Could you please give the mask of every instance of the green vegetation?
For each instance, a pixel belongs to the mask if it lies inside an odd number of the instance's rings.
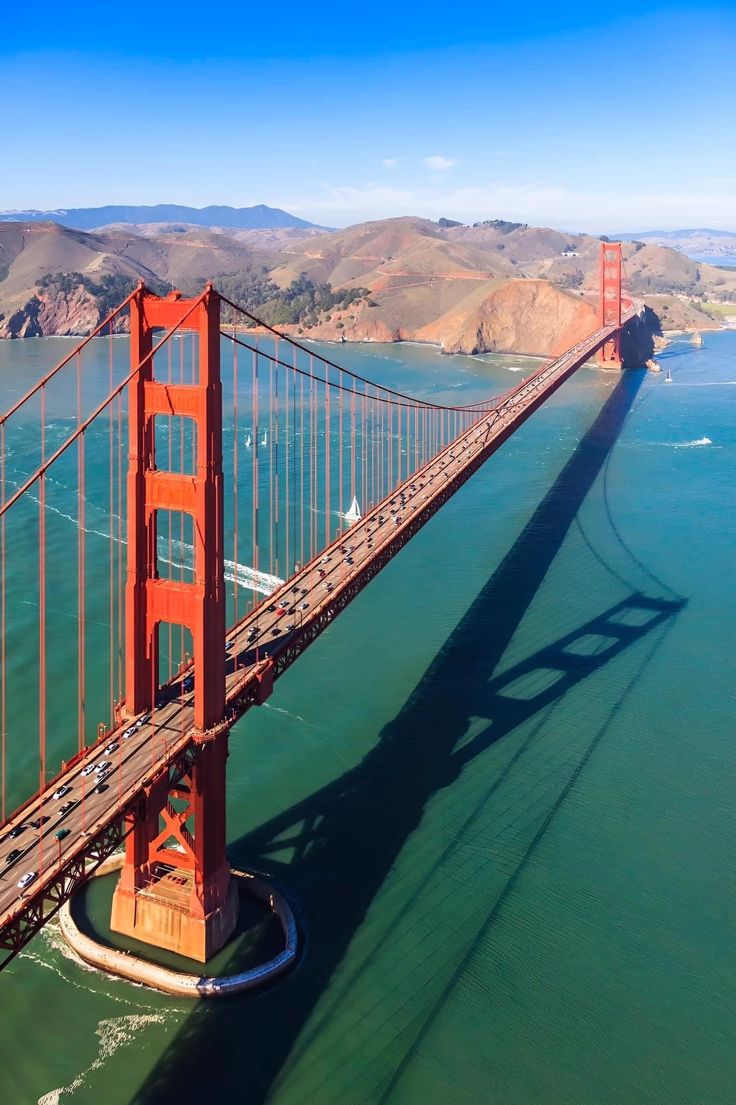
[[[62,294],[68,297],[82,288],[95,298],[102,318],[110,312],[135,289],[139,282],[137,278],[116,274],[105,273],[94,279],[75,271],[65,273],[49,273],[36,281],[36,287],[51,294]],[[163,281],[154,279],[147,282],[147,287],[157,295],[166,295],[171,289],[171,285]]]
[[[283,290],[270,280],[266,269],[254,269],[218,276],[215,283],[222,294],[273,326],[302,324],[306,328],[313,327],[321,321],[329,321],[332,310],[342,310],[368,298],[369,292],[364,288],[333,290],[329,283],[315,283],[303,273]],[[229,315],[225,315],[226,320],[230,321]]]
[[[573,289],[581,287],[584,281],[584,273],[578,268],[572,268],[550,276],[550,282],[562,288]]]
[[[315,283],[303,273],[283,290],[271,280],[265,267],[255,265],[240,272],[218,276],[216,280],[217,288],[222,294],[273,326],[300,324],[308,328],[330,319],[330,311],[347,309],[354,304],[368,299],[369,292],[363,288],[335,290],[327,283]],[[96,299],[101,316],[105,316],[135,289],[138,279],[120,274],[102,274],[95,279],[77,271],[48,273],[36,281],[36,288],[50,296],[61,294],[68,297],[83,289]],[[158,280],[147,280],[146,284],[156,295],[164,295],[171,290],[171,284]],[[183,289],[184,294],[197,294],[206,280],[202,277]],[[223,321],[231,321],[229,307],[223,310]]]
[[[528,224],[497,219],[495,220],[487,220],[480,222],[473,223],[473,228],[484,227],[488,227],[492,229],[498,230],[506,234],[518,229],[528,229]]]
[[[697,303],[692,305],[697,307],[715,320],[720,321],[725,317],[733,317],[736,313],[736,295],[731,303],[725,302],[718,302],[708,301]]]

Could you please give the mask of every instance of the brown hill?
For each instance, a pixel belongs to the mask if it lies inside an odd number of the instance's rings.
[[[485,285],[464,299],[454,308],[416,333],[416,339],[440,343],[446,352],[474,353],[486,351],[522,353],[543,356],[562,351],[590,333],[596,324],[596,311],[590,303],[543,280],[516,279],[491,288]]]
[[[133,234],[127,229],[92,233],[68,229],[54,223],[0,223],[0,337],[24,336],[37,333],[78,334],[89,332],[100,320],[99,297],[79,282],[63,291],[40,288],[38,282],[52,274],[78,273],[90,283],[98,284],[103,277],[115,277],[152,282],[161,281],[172,285],[199,283],[218,273],[238,271],[260,262],[261,254],[232,238],[203,228],[191,228],[182,233],[167,233],[154,238]],[[272,264],[273,254],[264,254]]]
[[[576,334],[593,314],[597,292],[600,239],[496,220],[472,226],[446,226],[413,216],[369,222],[334,232],[220,230],[179,224],[163,224],[152,227],[111,226],[91,233],[67,229],[52,223],[0,223],[0,336],[87,332],[98,322],[104,304],[99,282],[107,277],[108,299],[122,286],[140,278],[191,289],[208,279],[265,270],[282,290],[303,274],[316,283],[328,282],[335,288],[366,288],[369,294],[345,309],[306,309],[291,328],[306,337],[359,340],[433,340],[449,350],[505,349],[546,354],[558,333]],[[658,244],[624,243],[625,264],[633,293],[664,309],[664,326],[714,328],[736,300],[736,273],[698,263]],[[48,274],[81,273],[79,280],[51,281]]]

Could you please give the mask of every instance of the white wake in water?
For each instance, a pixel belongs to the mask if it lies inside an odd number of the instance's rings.
[[[121,1047],[132,1043],[141,1032],[153,1024],[165,1025],[167,1018],[163,1012],[149,1014],[135,1014],[100,1020],[97,1026],[96,1034],[99,1040],[99,1048],[96,1057],[88,1067],[77,1075],[69,1085],[52,1090],[42,1095],[38,1100],[38,1105],[62,1105],[62,1096],[71,1095],[85,1084],[92,1073],[102,1068],[105,1064]]]
[[[226,559],[224,563],[226,581],[234,583],[258,593],[269,596],[283,584],[284,580],[278,577],[255,569],[247,565]],[[79,523],[77,518],[59,509],[52,504],[46,503],[46,510],[56,514],[79,528]],[[159,554],[159,560],[178,569],[193,570],[192,562],[171,560]],[[109,540],[117,540],[117,536],[105,531],[89,527],[83,527],[85,533]],[[181,552],[185,552],[193,558],[194,547],[188,544],[175,541]],[[166,539],[161,537],[159,543],[162,548],[166,546]],[[29,492],[29,498],[38,504],[39,500]],[[122,544],[127,544],[125,538],[121,538]]]
[[[693,448],[709,446],[713,444],[712,440],[706,436],[701,438],[683,442],[674,442],[670,441],[664,442],[655,442],[652,444],[673,448]]]

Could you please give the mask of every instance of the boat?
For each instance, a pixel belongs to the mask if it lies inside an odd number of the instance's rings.
[[[249,433],[246,437],[245,442],[245,447],[247,448],[251,448],[252,443],[252,439],[250,434]]]
[[[703,346],[703,340],[702,336],[699,331],[695,330],[693,333],[691,340],[691,344],[695,346]]]
[[[263,446],[267,446],[268,444],[268,434],[267,430],[264,430],[263,435],[261,442],[262,447]]]
[[[362,516],[356,495],[354,496],[349,509],[344,515],[345,520],[351,525],[358,521]]]
[[[666,374],[664,382],[669,383],[673,382],[672,377],[671,371],[668,367]]]

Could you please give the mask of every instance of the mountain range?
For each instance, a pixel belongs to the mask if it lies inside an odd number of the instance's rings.
[[[42,222],[53,221],[75,229],[93,229],[113,224],[180,223],[190,225],[239,229],[299,228],[306,229],[315,225],[279,209],[260,204],[251,207],[235,208],[228,206],[211,206],[199,208],[170,204],[151,206],[114,205],[97,207],[62,209],[44,211],[32,210],[0,212],[0,222]]]
[[[709,228],[666,230],[654,230],[636,233],[627,233],[616,236],[621,240],[633,241],[638,240],[650,244],[665,246],[676,250],[695,260],[724,264],[730,266],[736,264],[736,232]]]
[[[114,223],[93,232],[62,226],[57,221],[0,221],[0,337],[88,333],[141,278],[156,291],[176,286],[187,295],[211,278],[233,297],[287,330],[318,340],[428,341],[454,352],[506,351],[544,355],[554,351],[553,334],[570,344],[595,325],[600,238],[492,219],[472,226],[409,216],[370,222],[326,233],[317,227],[215,228],[175,222]],[[708,329],[736,319],[736,271],[697,262],[668,247],[639,240],[624,243],[625,268],[631,291],[654,309],[665,329]]]

